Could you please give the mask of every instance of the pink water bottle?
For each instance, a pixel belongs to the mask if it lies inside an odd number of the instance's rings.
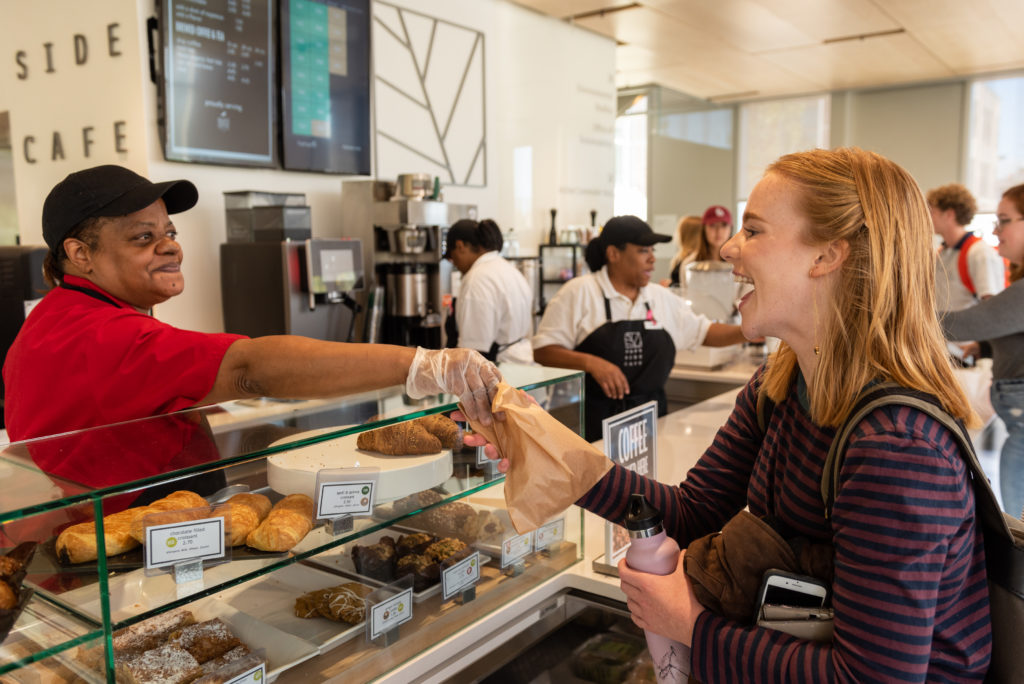
[[[664,532],[662,513],[648,502],[643,494],[632,494],[627,505],[626,525],[631,541],[625,557],[627,565],[632,569],[659,575],[670,574],[676,570],[680,552],[679,545]],[[653,662],[658,684],[682,684],[687,681],[690,669],[690,649],[679,642],[645,630],[646,639]]]

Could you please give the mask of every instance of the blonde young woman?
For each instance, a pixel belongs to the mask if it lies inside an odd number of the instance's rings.
[[[738,279],[754,287],[739,303],[746,337],[778,336],[783,343],[739,394],[734,411],[681,485],[662,484],[616,465],[577,503],[612,521],[623,524],[629,494],[639,492],[665,513],[664,528],[684,549],[695,539],[718,530],[744,508],[772,523],[782,536],[833,545],[830,597],[835,612],[833,640],[815,643],[713,614],[698,603],[681,558],[676,572],[665,576],[636,572],[620,563],[621,584],[636,625],[691,646],[691,672],[701,682],[867,682],[982,681],[991,659],[991,637],[983,545],[971,484],[953,435],[926,414],[906,406],[879,407],[853,428],[831,517],[824,517],[819,488],[825,455],[838,427],[864,387],[881,380],[931,393],[954,418],[970,420],[972,411],[949,366],[942,332],[933,309],[934,265],[928,209],[914,180],[903,168],[875,154],[852,148],[785,155],[771,165],[748,199],[741,230],[721,250]],[[776,402],[763,431],[757,426],[756,405],[759,390]]]
[[[701,245],[703,226],[702,219],[697,216],[684,216],[677,225],[677,240],[679,244],[679,249],[670,262],[671,269],[669,278],[661,282],[662,287],[679,286],[681,282],[681,268],[687,263],[692,262]]]

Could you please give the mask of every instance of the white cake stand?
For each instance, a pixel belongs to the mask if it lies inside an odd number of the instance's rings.
[[[281,494],[305,494],[313,498],[318,470],[327,468],[374,467],[380,470],[377,497],[379,503],[391,501],[443,484],[453,474],[452,453],[449,448],[433,454],[406,456],[390,456],[357,448],[357,433],[272,455],[267,458],[267,477],[270,488]],[[309,431],[274,442],[271,446],[291,443],[340,429],[336,427]]]

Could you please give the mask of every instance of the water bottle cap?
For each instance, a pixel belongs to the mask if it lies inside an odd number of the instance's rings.
[[[660,510],[651,505],[643,494],[631,494],[627,506],[627,513],[625,524],[627,530],[632,531],[648,530],[656,527],[660,527],[663,520],[663,516]]]

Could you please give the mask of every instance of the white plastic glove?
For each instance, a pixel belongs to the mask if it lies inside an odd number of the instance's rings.
[[[470,349],[454,348],[439,350],[430,350],[419,347],[411,364],[406,383],[406,392],[411,398],[418,399],[432,394],[449,393],[458,396],[465,414],[469,419],[478,421],[484,425],[490,425],[492,420],[491,411],[492,401],[502,377],[496,366],[484,358],[479,352]]]

